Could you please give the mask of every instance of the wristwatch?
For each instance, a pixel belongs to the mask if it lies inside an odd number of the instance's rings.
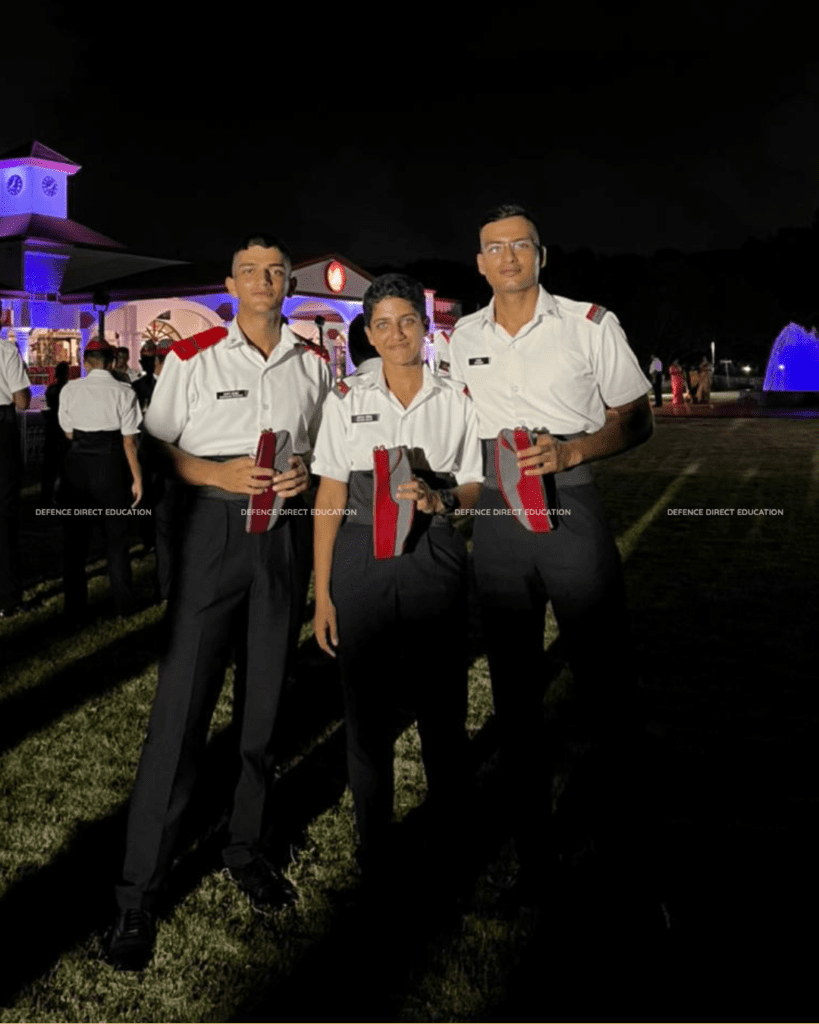
[[[460,498],[456,492],[452,489],[438,491],[442,507],[442,514],[450,514],[461,506]]]

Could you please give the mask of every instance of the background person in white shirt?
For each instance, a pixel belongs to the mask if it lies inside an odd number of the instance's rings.
[[[110,371],[114,356],[113,348],[104,340],[92,339],[83,351],[86,376],[67,383],[61,392],[58,416],[60,426],[71,443],[63,462],[60,503],[73,512],[63,520],[65,613],[68,620],[82,620],[87,609],[87,583],[85,565],[95,524],[103,530],[114,607],[118,615],[130,614],[132,604],[130,556],[128,549],[129,518],[121,514],[130,504],[137,505],[142,498],[142,477],[137,455],[137,437],[142,418],[136,395],[130,386],[115,379]]]
[[[17,425],[17,412],[28,409],[31,397],[30,384],[25,366],[14,344],[0,338],[0,617],[9,617],[17,611],[22,597],[22,572],[18,539],[18,529],[22,464],[19,433]]]

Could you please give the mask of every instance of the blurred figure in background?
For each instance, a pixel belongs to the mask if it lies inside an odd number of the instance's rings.
[[[348,351],[352,362],[356,369],[356,374],[363,374],[375,369],[380,369],[381,359],[377,351],[367,338],[364,321],[364,314],[359,314],[350,322],[348,334]]]
[[[14,344],[0,338],[0,618],[9,617],[18,610],[22,597],[22,571],[18,539],[18,526],[22,464],[17,413],[29,408],[31,398],[30,383],[25,366]]]
[[[706,357],[703,357],[699,369],[699,379],[697,393],[697,400],[699,404],[710,404],[711,389],[713,376],[713,366]]]
[[[149,340],[143,344],[140,356],[140,363],[143,372],[132,381],[132,386],[137,394],[141,410],[144,415],[149,405],[156,382],[155,371],[155,363],[157,348],[154,342]]]
[[[669,366],[669,372],[672,390],[672,405],[677,408],[683,407],[685,402],[686,398],[690,398],[686,385],[684,373],[679,361],[675,358]]]
[[[61,468],[64,457],[70,445],[59,424],[58,415],[59,411],[60,395],[69,378],[69,363],[62,361],[55,368],[55,379],[47,388],[45,393],[46,409],[42,411],[45,424],[44,451],[41,484],[41,497],[43,504],[49,505],[53,503],[55,487]]]
[[[654,403],[655,407],[662,407],[663,402],[662,398],[663,368],[661,360],[654,354],[652,354],[649,369],[649,376],[651,380],[654,394]]]
[[[128,516],[116,513],[138,504],[142,495],[142,479],[137,454],[137,437],[142,416],[132,388],[114,379],[109,371],[113,357],[112,346],[95,338],[85,347],[84,358],[85,377],[69,382],[61,393],[59,423],[71,443],[63,464],[61,501],[73,513],[64,519],[64,568],[65,614],[69,621],[81,621],[85,615],[88,597],[85,564],[95,523],[101,526],[105,537],[108,571],[115,610],[118,615],[129,614],[132,606],[131,570],[128,542]]]

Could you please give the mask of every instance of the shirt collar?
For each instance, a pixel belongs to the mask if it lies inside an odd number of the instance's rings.
[[[386,396],[390,396],[390,390],[387,386],[384,376],[383,367],[383,363],[371,371],[360,376],[367,378],[367,386],[379,389]],[[422,384],[419,394],[424,395],[428,394],[440,389],[440,385],[436,378],[429,368],[425,361],[422,366]]]
[[[544,289],[542,285],[539,285],[539,292],[533,316],[529,323],[530,325],[543,316],[548,315],[560,316],[559,308],[553,296]],[[491,325],[495,323],[495,300],[494,295],[489,304],[481,310],[482,316],[482,323]]]
[[[247,340],[238,324],[238,319],[234,318],[228,326],[228,334],[224,342],[230,347],[240,347],[244,345],[254,348]],[[294,347],[298,343],[299,339],[287,324],[281,324],[280,333],[280,341],[273,351],[273,355]]]

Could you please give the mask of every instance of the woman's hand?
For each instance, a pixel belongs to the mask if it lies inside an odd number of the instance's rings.
[[[443,507],[437,491],[433,491],[424,481],[413,476],[410,482],[400,485],[397,489],[396,494],[399,499],[414,500],[419,511],[427,514],[431,514],[442,511]]]

